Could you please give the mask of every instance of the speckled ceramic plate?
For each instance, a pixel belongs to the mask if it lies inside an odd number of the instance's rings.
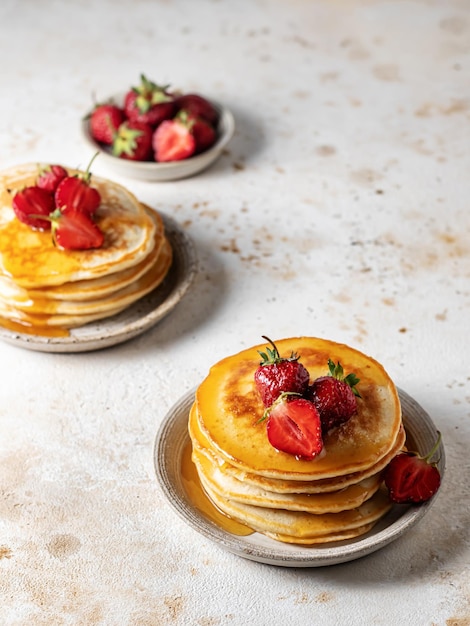
[[[194,247],[188,236],[172,218],[162,214],[166,233],[173,249],[173,262],[169,272],[162,284],[153,291],[117,315],[70,330],[70,335],[63,337],[47,337],[16,332],[0,326],[0,339],[27,349],[46,352],[81,352],[105,348],[124,342],[141,334],[156,324],[173,310],[186,293],[194,277],[196,270],[196,257]]]
[[[234,134],[235,128],[235,121],[232,113],[225,107],[211,100],[219,112],[218,136],[215,144],[207,150],[199,154],[183,160],[165,163],[132,161],[113,156],[110,149],[99,144],[91,136],[89,126],[89,119],[85,118],[82,122],[81,130],[85,141],[94,153],[99,152],[100,161],[116,174],[149,182],[159,182],[172,181],[189,177],[201,172],[210,166],[220,155]],[[122,105],[124,94],[113,95],[112,101]]]
[[[181,470],[183,451],[189,443],[187,428],[189,410],[194,398],[194,391],[190,391],[171,408],[161,425],[155,439],[154,458],[156,474],[161,487],[169,502],[179,516],[198,532],[236,555],[259,562],[288,567],[319,567],[351,561],[367,555],[393,542],[418,523],[426,514],[437,497],[420,506],[397,505],[365,535],[352,540],[326,544],[322,546],[308,547],[286,544],[272,540],[259,533],[241,536],[231,534],[206,517],[191,501],[185,487]],[[399,390],[405,428],[409,437],[413,440],[418,452],[424,453],[431,449],[436,439],[436,429],[430,417],[416,401],[403,391]],[[438,452],[440,473],[444,474],[445,462],[444,449],[442,443]]]

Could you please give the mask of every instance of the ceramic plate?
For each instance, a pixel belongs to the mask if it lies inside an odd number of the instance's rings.
[[[420,506],[397,505],[365,535],[355,539],[312,547],[291,545],[275,541],[259,533],[244,536],[232,535],[207,518],[193,505],[185,489],[181,473],[182,454],[190,439],[187,431],[188,413],[194,398],[194,390],[187,394],[169,411],[160,427],[155,441],[154,456],[155,469],[159,483],[169,502],[180,517],[198,532],[234,554],[255,561],[287,567],[319,567],[351,561],[369,554],[383,547],[397,539],[421,520],[429,510],[435,498]],[[413,439],[418,452],[423,453],[431,449],[436,439],[436,428],[427,413],[405,391],[399,390],[402,407],[404,425],[408,435]],[[444,449],[442,443],[438,452],[440,456],[439,467],[442,477],[445,465]]]
[[[82,121],[82,133],[86,142],[94,153],[99,152],[99,159],[104,165],[117,174],[136,179],[152,182],[159,182],[170,181],[190,177],[208,168],[220,155],[234,134],[235,122],[232,113],[225,107],[211,100],[212,104],[216,107],[220,115],[218,127],[218,138],[215,144],[209,149],[202,153],[184,160],[165,163],[131,161],[113,156],[110,150],[95,142],[90,133],[88,118]],[[115,103],[122,104],[123,95],[117,95],[112,98]]]
[[[141,334],[153,326],[169,313],[181,300],[190,286],[196,271],[196,257],[192,242],[176,221],[161,213],[165,226],[165,231],[173,249],[174,256],[172,265],[166,278],[156,289],[117,315],[71,330],[68,337],[47,337],[15,332],[0,326],[0,339],[27,349],[46,352],[81,352],[100,349],[121,343]]]

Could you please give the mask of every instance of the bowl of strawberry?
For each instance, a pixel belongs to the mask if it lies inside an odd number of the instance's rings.
[[[175,92],[167,86],[161,86],[141,75],[139,84],[128,89],[125,93],[111,97],[107,101],[95,105],[82,121],[82,129],[85,140],[107,165],[117,173],[132,178],[156,182],[175,180],[192,176],[206,169],[218,158],[233,135],[235,127],[233,115],[227,108],[200,94]]]

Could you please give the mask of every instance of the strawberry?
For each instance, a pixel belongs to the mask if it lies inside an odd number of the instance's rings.
[[[276,449],[306,460],[313,460],[323,450],[320,416],[314,404],[296,394],[282,393],[272,406],[267,409],[267,418],[266,429],[269,442]]]
[[[114,156],[124,159],[138,161],[146,161],[151,159],[152,155],[152,143],[153,129],[149,124],[137,121],[126,121],[120,125],[118,130],[113,139],[112,148]]]
[[[120,125],[124,122],[125,118],[123,109],[113,104],[100,104],[95,107],[90,116],[90,132],[95,141],[107,145],[111,145],[115,134]]]
[[[54,193],[58,185],[64,178],[68,176],[68,173],[66,169],[60,165],[40,165],[38,177],[36,182],[37,186],[50,192]]]
[[[79,210],[85,213],[92,214],[96,211],[100,204],[101,200],[101,196],[97,189],[91,186],[91,174],[90,170],[91,164],[97,155],[95,154],[88,165],[87,169],[84,173],[66,177],[61,181],[56,190],[54,195],[56,207],[60,209],[62,213],[74,210]]]
[[[357,402],[356,398],[361,396],[355,386],[360,382],[354,373],[350,373],[345,378],[342,366],[339,362],[336,365],[330,358],[328,364],[330,375],[320,377],[313,381],[306,391],[305,396],[314,403],[319,412],[322,425],[323,433],[349,420],[357,412]]]
[[[153,136],[153,146],[155,161],[160,162],[178,161],[190,157],[195,153],[196,147],[195,139],[186,123],[176,117],[175,119],[163,121],[157,128]]]
[[[205,98],[197,94],[183,94],[175,99],[175,104],[177,111],[185,110],[188,114],[205,119],[209,123],[213,126],[217,126],[219,115],[217,109]]]
[[[299,356],[293,352],[288,358],[280,357],[277,347],[268,337],[262,336],[271,344],[272,348],[267,347],[266,352],[259,351],[262,360],[254,375],[255,385],[264,405],[267,407],[273,404],[282,392],[291,392],[300,394],[304,394],[307,388],[309,381],[309,374],[307,370],[299,361]]]
[[[429,463],[441,443],[441,433],[438,432],[438,438],[432,449],[426,456],[422,457],[415,452],[403,452],[394,457],[385,470],[384,479],[385,484],[389,491],[389,498],[396,503],[421,503],[427,501],[438,491],[441,481],[440,473],[436,463]]]
[[[42,216],[48,217],[55,207],[53,194],[39,186],[33,185],[24,188],[16,192],[12,199],[12,207],[17,218],[22,222],[35,229],[42,230],[48,230],[50,227],[50,222],[46,219],[42,219]]]
[[[196,146],[195,153],[200,153],[211,147],[215,142],[217,137],[216,132],[213,126],[201,117],[190,116],[189,119],[191,126],[191,132],[194,137]]]
[[[64,213],[58,208],[49,216],[52,224],[52,234],[54,244],[63,249],[70,250],[82,250],[94,248],[100,248],[104,242],[104,235],[100,228],[93,220],[90,214],[85,213],[79,209],[73,208]]]
[[[140,85],[131,89],[125,96],[124,103],[124,109],[126,117],[132,121],[142,122],[150,125],[155,128],[164,120],[172,118],[175,113],[174,97],[167,90],[169,86],[160,86],[149,80],[142,74]]]

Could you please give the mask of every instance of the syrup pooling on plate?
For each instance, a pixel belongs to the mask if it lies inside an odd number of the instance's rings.
[[[103,245],[90,249],[64,249],[54,243],[51,232],[36,230],[16,217],[12,204],[12,194],[26,186],[34,185],[39,167],[33,163],[22,166],[0,173],[0,324],[10,330],[45,336],[61,336],[70,329],[117,314],[159,286],[169,271],[173,258],[173,250],[166,236],[162,218],[157,212],[142,204],[127,189],[109,180],[93,178],[93,185],[102,200],[93,215],[94,222],[104,234]],[[77,170],[68,170],[71,177],[83,174]]]
[[[181,462],[181,475],[185,489],[192,504],[211,521],[224,530],[232,534],[242,536],[251,535],[254,531],[250,528],[232,519],[214,506],[205,493],[202,487],[196,468],[191,459],[192,449],[191,443],[189,441],[183,448]]]

